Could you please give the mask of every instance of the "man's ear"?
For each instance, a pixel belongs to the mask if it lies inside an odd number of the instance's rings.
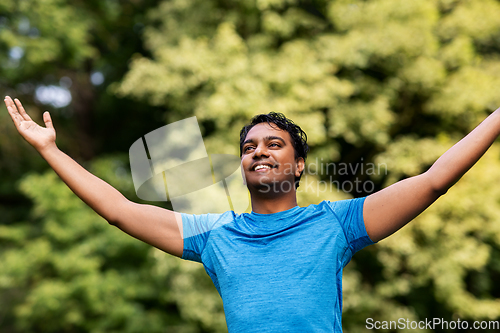
[[[296,159],[297,168],[295,172],[295,176],[297,177],[300,177],[305,168],[305,163],[304,158],[300,157]]]

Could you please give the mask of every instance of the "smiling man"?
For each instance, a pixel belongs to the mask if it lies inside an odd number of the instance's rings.
[[[5,103],[19,133],[36,149],[74,193],[110,223],[131,235],[166,252],[184,259],[201,262],[222,297],[229,332],[341,332],[342,290],[342,270],[355,252],[392,234],[419,214],[450,188],[482,155],[500,134],[500,108],[492,114],[475,129],[438,159],[429,170],[420,175],[403,180],[367,197],[333,202],[327,201],[305,207],[297,206],[296,189],[304,168],[308,149],[305,132],[281,114],[273,113],[257,116],[240,132],[241,165],[252,200],[252,213],[236,214],[231,211],[221,214],[194,215],[177,213],[153,206],[133,203],[108,184],[91,174],[58,149],[55,143],[55,131],[48,111],[43,116],[45,127],[41,127],[31,120],[19,101],[6,96]]]

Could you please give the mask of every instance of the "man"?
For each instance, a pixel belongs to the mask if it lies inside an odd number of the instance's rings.
[[[240,139],[241,165],[252,200],[252,213],[238,215],[234,213],[194,215],[177,213],[153,206],[130,202],[111,186],[91,174],[58,149],[55,143],[55,131],[48,111],[43,116],[45,127],[37,126],[26,113],[19,101],[6,96],[5,103],[18,131],[36,149],[74,193],[110,223],[131,235],[169,253],[185,259],[202,262],[223,300],[229,332],[341,332],[341,284],[342,270],[355,252],[392,234],[423,211],[450,188],[482,155],[500,134],[500,108],[492,114],[475,129],[438,159],[429,170],[422,174],[399,182],[364,198],[332,202],[326,201],[306,207],[298,207],[296,197],[296,187],[304,169],[307,150],[304,134],[300,128],[280,114],[259,115],[242,130]]]

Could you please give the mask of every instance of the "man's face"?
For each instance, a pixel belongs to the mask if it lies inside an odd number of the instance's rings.
[[[261,123],[254,126],[248,133],[243,144],[242,151],[242,158],[241,163],[247,185],[250,190],[258,190],[264,193],[270,193],[287,192],[295,190],[295,177],[299,176],[304,167],[304,160],[301,158],[295,160],[295,151],[291,139],[290,134],[286,131],[279,129],[276,125],[271,126],[266,123]]]

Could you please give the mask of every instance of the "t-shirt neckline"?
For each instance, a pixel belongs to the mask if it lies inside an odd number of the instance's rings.
[[[301,207],[300,206],[296,206],[287,210],[275,213],[266,214],[256,213],[252,211],[249,215],[248,222],[255,228],[268,232],[272,230],[281,229],[286,228],[293,219],[292,216],[298,213]]]
[[[251,211],[250,215],[257,217],[260,219],[270,219],[283,218],[293,214],[301,207],[297,205],[297,206],[291,208],[287,210],[274,213],[264,214]]]

